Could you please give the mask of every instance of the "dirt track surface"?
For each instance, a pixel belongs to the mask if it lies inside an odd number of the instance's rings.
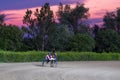
[[[50,67],[48,63],[45,67],[43,67],[41,66],[41,62],[27,63],[0,63],[0,80],[120,80],[120,62],[118,61],[85,61],[81,61],[79,62],[58,62],[58,63],[57,67]]]

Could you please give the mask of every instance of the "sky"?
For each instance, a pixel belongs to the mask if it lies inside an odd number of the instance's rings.
[[[92,24],[98,24],[102,23],[102,19],[106,12],[108,12],[115,11],[119,6],[120,8],[120,0],[11,0],[13,1],[9,0],[0,0],[0,12],[1,14],[5,14],[6,15],[5,22],[7,24],[11,24],[21,26],[23,25],[22,21],[23,17],[24,16],[27,9],[30,9],[34,11],[36,8],[40,8],[43,4],[44,6],[44,3],[49,2],[51,6],[51,8],[55,13],[58,9],[58,5],[61,1],[64,4],[71,4],[71,6],[75,6],[73,5],[78,2],[86,4],[85,5],[85,7],[89,8],[90,17],[89,18],[89,23]]]

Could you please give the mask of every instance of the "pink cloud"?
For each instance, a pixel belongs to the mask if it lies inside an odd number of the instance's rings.
[[[21,26],[22,24],[22,18],[25,13],[25,10],[6,10],[1,12],[4,13],[6,15],[5,20],[6,18],[5,23],[8,24],[18,25]]]
[[[120,5],[120,0],[85,0],[85,7],[88,7],[89,8],[90,18],[91,19],[99,18],[103,18],[103,17],[107,11],[115,11],[117,7],[120,7],[119,3]],[[10,24],[22,26],[23,25],[22,21],[23,17],[24,16],[27,9],[23,9],[19,10],[7,10],[0,12],[3,13],[6,15],[6,21],[4,21],[8,24]],[[51,6],[51,10],[55,11],[54,12],[55,15],[58,9],[58,5],[53,5],[55,6]],[[34,8],[29,8],[30,10],[35,11],[36,8],[40,9],[40,7],[32,7]],[[75,8],[75,4],[71,4],[72,9],[74,6]],[[55,17],[56,18],[57,18],[56,14]]]
[[[28,10],[26,9],[23,9],[19,10],[6,10],[1,12],[1,14],[5,14],[6,15],[5,22],[7,24],[11,24],[21,26],[23,25],[22,20],[23,20],[23,16],[24,16],[26,11]],[[56,13],[56,12],[58,9],[57,5],[55,6],[51,6],[51,10],[55,11],[54,12],[55,15]],[[35,7],[33,8],[29,8],[29,10],[32,10],[33,12],[37,9],[36,8],[40,9],[42,7]],[[34,16],[33,15],[33,17],[34,17]]]
[[[117,7],[120,7],[120,0],[86,0],[85,4],[86,6],[86,7],[90,8],[90,11],[89,11],[91,15],[90,18],[102,18],[105,14],[107,11],[112,11],[116,10]],[[97,14],[96,15],[96,13],[97,13]]]

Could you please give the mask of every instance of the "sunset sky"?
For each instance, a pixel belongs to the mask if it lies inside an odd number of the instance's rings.
[[[115,11],[116,9],[116,8],[120,7],[120,0],[0,0],[0,13],[2,13],[6,15],[5,21],[7,24],[11,24],[21,26],[23,25],[22,21],[24,14],[25,16],[25,11],[28,9],[30,9],[34,11],[36,8],[40,8],[43,4],[44,6],[44,3],[49,2],[51,6],[51,9],[55,12],[56,12],[58,8],[57,6],[61,1],[64,4],[69,4],[73,5],[78,2],[83,3],[86,5],[84,6],[89,8],[89,11],[90,15],[89,20],[90,24],[93,24],[98,23],[98,24],[102,22],[102,19],[106,12],[109,11]]]

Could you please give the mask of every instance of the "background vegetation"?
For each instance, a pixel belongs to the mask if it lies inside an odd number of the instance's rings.
[[[5,15],[4,14],[0,14],[0,50],[4,50],[5,51],[0,51],[0,61],[6,62],[33,61],[41,61],[42,58],[45,54],[40,51],[51,51],[52,48],[54,48],[58,51],[67,51],[62,53],[58,53],[58,59],[62,61],[63,60],[119,60],[120,44],[120,8],[119,8],[114,12],[106,12],[105,16],[103,18],[103,25],[101,26],[95,24],[95,25],[91,26],[88,22],[89,16],[90,16],[89,12],[89,8],[87,8],[82,4],[78,3],[77,2],[76,7],[72,8],[68,4],[63,6],[62,2],[59,4],[57,13],[55,14],[53,12],[50,7],[50,3],[45,3],[41,8],[34,11],[27,9],[24,16],[23,17],[23,24],[27,25],[20,28],[17,26],[9,24],[10,25],[6,25],[4,21],[5,17]],[[58,23],[54,17],[54,15],[57,15],[58,19],[57,17]],[[27,52],[21,52],[23,51],[29,51]],[[18,52],[13,52],[13,51],[17,51]],[[73,52],[69,52],[67,52],[71,51]],[[31,51],[33,52],[28,52]]]

